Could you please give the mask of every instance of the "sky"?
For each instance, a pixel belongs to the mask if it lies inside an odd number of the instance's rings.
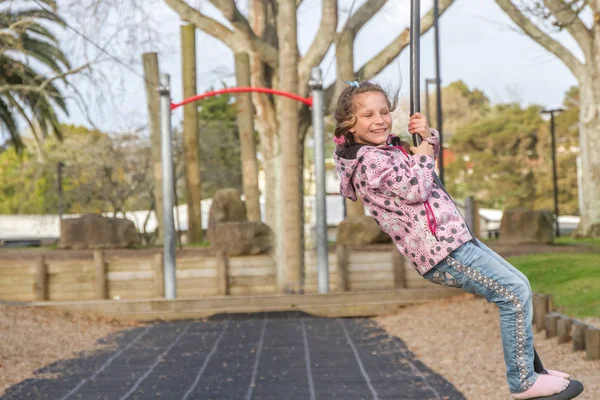
[[[158,51],[161,72],[171,76],[172,101],[182,101],[179,43],[179,17],[160,0],[145,0],[145,15],[139,17],[140,21],[130,20],[124,29],[121,14],[113,14],[97,27],[82,17],[76,19],[71,13],[65,17],[66,21],[119,61],[99,52],[96,48],[69,28],[59,33],[62,45],[75,66],[99,55],[100,62],[91,76],[74,77],[72,81],[78,87],[88,111],[83,110],[81,101],[69,100],[70,115],[62,117],[64,122],[80,125],[93,126],[106,131],[124,131],[143,128],[147,124],[146,100],[141,59],[143,52]],[[537,104],[546,107],[559,106],[567,89],[578,83],[562,62],[518,30],[493,0],[457,0],[440,19],[441,77],[443,85],[462,79],[471,89],[481,89],[494,103],[519,102],[524,105]],[[410,0],[391,0],[360,32],[355,43],[355,59],[357,68],[378,52],[408,25],[410,16]],[[199,94],[219,85],[223,79],[229,85],[235,85],[233,74],[233,54],[224,44],[197,30],[197,69]],[[320,0],[305,0],[298,12],[298,34],[300,53],[305,53],[317,30],[320,18]],[[396,60],[376,77],[375,81],[395,87],[401,86],[402,96],[409,96],[409,51],[407,47]],[[421,38],[421,79],[434,78],[433,29]],[[337,73],[331,50],[321,65],[325,75],[325,84],[333,81]],[[188,0],[189,4],[200,8],[209,15],[220,19],[219,13],[205,0]],[[559,34],[556,38],[579,57],[580,52],[573,40],[567,34]],[[353,0],[340,0],[340,26],[347,17]],[[142,20],[155,33],[149,36],[145,30],[130,29]],[[173,126],[181,123],[182,111],[178,110],[173,113]],[[432,0],[422,0],[422,13],[429,11]],[[363,1],[357,0],[352,10],[356,10]],[[58,6],[66,7],[69,0],[63,0]],[[140,34],[133,39],[132,32]]]

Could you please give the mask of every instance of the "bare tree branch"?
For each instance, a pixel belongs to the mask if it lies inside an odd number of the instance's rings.
[[[560,25],[561,28],[565,28],[577,42],[588,60],[592,50],[592,38],[591,31],[588,29],[580,18],[578,12],[572,9],[570,4],[566,4],[564,0],[544,0],[544,3],[552,13]],[[582,10],[580,7],[579,12]]]
[[[179,15],[182,20],[194,24],[199,29],[222,41],[230,47],[233,47],[233,40],[234,32],[213,19],[206,16],[199,11],[191,7],[183,0],[165,0],[165,3]]]
[[[370,79],[383,70],[386,66],[390,64],[393,59],[397,57],[404,48],[409,45],[410,33],[409,29],[407,28],[397,36],[397,38],[362,67],[360,69],[357,73],[361,75],[366,80]],[[433,8],[428,13],[423,16],[421,20],[421,30],[420,34],[422,35],[432,28],[434,23],[433,16]],[[441,0],[439,4],[439,14],[440,18],[446,10],[454,3],[454,0]]]
[[[523,31],[527,35],[560,59],[564,62],[566,66],[570,69],[575,76],[581,76],[584,67],[576,58],[572,53],[557,41],[553,39],[543,32],[536,26],[509,0],[496,0],[496,2],[507,14]]]
[[[355,36],[365,24],[384,6],[387,0],[368,0],[351,16],[342,30],[341,34],[345,31],[349,31]]]
[[[300,92],[304,91],[308,81],[310,73],[310,69],[315,65],[319,65],[334,39],[338,20],[338,11],[337,0],[322,0],[322,16],[320,26],[318,31],[306,54],[301,58],[299,66],[299,86]]]

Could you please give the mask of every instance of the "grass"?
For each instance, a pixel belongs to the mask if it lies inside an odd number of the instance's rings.
[[[553,253],[514,257],[507,259],[511,263],[525,274],[529,279],[534,292],[552,295],[554,304],[559,308],[560,312],[575,318],[590,317],[600,318],[600,254],[588,253],[573,254],[569,253]]]
[[[600,238],[582,238],[564,237],[560,237],[555,240],[555,244],[565,246],[580,246],[585,247],[600,248]]]

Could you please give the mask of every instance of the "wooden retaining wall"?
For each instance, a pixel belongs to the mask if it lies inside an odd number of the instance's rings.
[[[161,253],[136,257],[122,257],[106,255],[103,251],[96,251],[87,258],[75,259],[56,259],[41,255],[34,258],[15,260],[0,260],[0,300],[21,301],[71,301],[117,299],[147,299],[164,297],[163,262]],[[268,255],[229,257],[222,253],[209,256],[189,255],[178,255],[176,260],[177,298],[183,299],[226,295],[235,296],[267,295],[278,293],[275,259]],[[338,246],[336,253],[329,253],[329,274],[330,292],[380,291],[401,288],[430,288],[435,286],[426,281],[409,265],[405,265],[405,260],[391,244],[354,247]],[[317,260],[315,253],[306,253],[305,293],[318,293]]]
[[[586,360],[600,360],[600,328],[590,325],[578,320],[556,312],[553,305],[551,296],[539,294],[535,294],[533,300],[533,306],[534,310],[533,321],[536,332],[545,331],[546,339],[556,339],[558,343],[563,343],[572,342],[572,351],[585,351]]]

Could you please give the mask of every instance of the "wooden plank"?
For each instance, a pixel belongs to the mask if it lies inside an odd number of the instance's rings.
[[[228,277],[230,273],[229,266],[230,260],[227,255],[225,251],[219,251],[216,255],[216,269],[215,267],[217,285],[219,294],[224,295],[229,294],[229,282]]]
[[[158,253],[154,256],[153,261],[154,283],[153,295],[156,297],[164,297],[164,286],[163,263],[163,253]]]
[[[109,272],[126,272],[149,271],[153,271],[153,261],[148,261],[146,260],[138,262],[132,262],[129,260],[125,261],[117,262],[107,262],[108,265],[107,270]]]
[[[178,298],[184,299],[215,296],[219,295],[219,289],[215,286],[209,288],[196,288],[194,289],[190,288],[182,289],[178,288]]]
[[[207,279],[185,279],[177,280],[177,290],[182,289],[190,289],[199,288],[203,289],[217,287],[218,289],[218,282],[216,278],[211,278]]]
[[[348,273],[358,272],[381,271],[392,271],[392,263],[390,262],[388,263],[366,263],[362,264],[350,263],[348,265]]]
[[[153,271],[125,271],[121,272],[109,272],[107,275],[107,280],[112,283],[118,281],[140,281],[154,280],[155,275]]]
[[[86,283],[93,282],[95,278],[95,274],[90,273],[66,274],[48,274],[48,280],[49,284],[70,283]]]
[[[547,296],[543,295],[533,295],[533,310],[534,314],[533,317],[533,321],[536,326],[536,331],[542,331],[545,327],[545,318],[549,311],[549,300]]]
[[[97,299],[107,299],[107,265],[104,256],[104,252],[100,251],[94,251],[95,277],[95,294]]]
[[[244,287],[261,286],[265,286],[276,285],[276,278],[273,274],[269,276],[261,276],[239,277],[229,277],[229,287]]]
[[[266,255],[259,255],[255,256],[238,256],[229,258],[229,264],[230,268],[254,268],[275,267],[275,262],[272,256]]]
[[[382,272],[372,272],[350,273],[347,280],[351,283],[372,282],[385,281],[393,285],[394,281],[394,276],[392,271],[386,271]]]
[[[45,257],[42,255],[36,258],[36,264],[35,295],[35,300],[40,301],[48,300],[49,289],[48,288],[48,265],[46,264]]]
[[[95,293],[95,287],[94,282],[91,280],[87,282],[67,283],[56,283],[50,282],[48,286],[50,297],[57,293],[62,293],[71,292],[75,293],[88,292]]]
[[[241,268],[239,267],[233,268],[230,263],[228,270],[230,276],[238,277],[245,276],[261,276],[276,275],[276,270],[275,266],[263,267],[257,267]]]
[[[392,271],[394,282],[394,288],[407,288],[406,275],[406,261],[404,257],[394,248],[392,251]]]
[[[7,295],[23,294],[27,294],[31,295],[34,300],[36,297],[36,286],[35,281],[31,283],[25,283],[6,285],[0,285],[0,298],[5,299]]]
[[[35,301],[35,295],[34,291],[30,288],[30,290],[28,293],[24,292],[14,293],[4,293],[0,287],[0,298],[1,300],[10,301],[26,301],[28,302]]]
[[[600,329],[594,328],[589,326],[585,333],[586,349],[586,360],[600,360]]]
[[[551,313],[546,315],[545,321],[546,339],[552,338],[557,336],[558,334],[558,329],[557,325],[559,318],[560,320],[560,315],[553,313]]]
[[[276,285],[269,285],[265,286],[241,287],[232,287],[229,289],[232,296],[254,295],[267,294],[274,294],[277,290]]]
[[[109,293],[112,298],[112,294],[116,291],[120,291],[128,289],[134,291],[144,291],[153,292],[154,288],[153,281],[147,280],[144,281],[141,280],[137,281],[111,281],[109,287]]]
[[[14,276],[9,276],[0,278],[0,286],[21,285],[19,284],[27,285],[31,285],[35,283],[35,275],[18,275]],[[0,294],[2,293],[0,290]]]
[[[66,262],[54,260],[47,260],[48,269],[48,273],[53,274],[60,274],[64,273],[69,274],[95,272],[95,267],[93,261],[89,261],[73,262],[72,261]]]
[[[5,277],[21,276],[25,276],[29,275],[34,276],[35,274],[35,266],[31,264],[27,265],[22,265],[16,266],[9,268],[0,268],[0,279],[3,279]]]
[[[347,283],[348,267],[348,263],[349,257],[348,250],[347,246],[339,245],[336,248],[336,252],[338,272],[338,278],[337,285],[341,292],[345,292],[348,287]]]
[[[351,251],[349,254],[349,263],[354,264],[375,264],[384,263],[391,264],[392,260],[392,256],[391,251],[385,252],[355,252]]]
[[[585,350],[586,346],[585,333],[587,329],[587,325],[580,322],[575,322],[574,325],[572,337],[573,345],[573,351],[581,351]]]
[[[82,312],[91,312],[119,318],[143,321],[161,319],[169,320],[187,318],[202,318],[221,313],[244,313],[274,311],[303,311],[313,315],[332,317],[368,317],[393,312],[407,305],[456,296],[465,293],[458,289],[441,288],[439,289],[407,289],[382,291],[295,295],[231,296],[225,296],[202,298],[190,298],[174,300],[159,299],[111,301],[35,302],[32,306],[44,308],[75,310]]]
[[[568,343],[571,339],[571,333],[573,322],[573,320],[565,316],[562,316],[557,323],[558,343]]]
[[[27,261],[23,260],[1,260],[0,258],[0,276],[4,270],[9,272],[14,269],[27,268],[31,268],[31,260]]]
[[[189,269],[212,269],[216,268],[217,262],[216,257],[200,257],[198,258],[185,258],[176,260],[177,264],[177,268],[182,270]]]
[[[93,290],[92,291],[82,292],[65,292],[51,293],[49,301],[78,301],[91,300],[95,300],[95,294]]]
[[[306,263],[305,270],[306,275],[313,274],[318,274],[318,269],[316,264],[307,264]],[[337,262],[331,263],[330,261],[328,264],[328,269],[330,273],[334,273],[337,272]]]
[[[354,282],[350,281],[349,284],[349,291],[382,290],[389,290],[393,288],[393,281],[389,281],[359,282]]]

